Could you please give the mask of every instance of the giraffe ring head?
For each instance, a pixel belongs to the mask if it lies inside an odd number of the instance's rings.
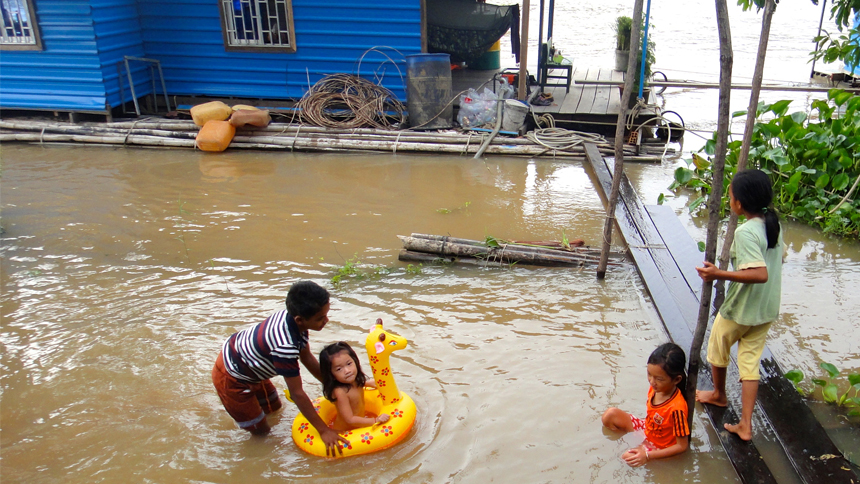
[[[378,318],[374,327],[370,332],[366,341],[366,349],[369,355],[378,355],[376,356],[388,355],[392,352],[405,348],[407,345],[407,340],[399,335],[390,332],[383,329],[382,319]]]

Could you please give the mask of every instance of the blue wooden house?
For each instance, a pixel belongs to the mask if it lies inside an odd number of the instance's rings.
[[[405,100],[404,56],[426,51],[424,0],[0,0],[2,19],[0,38],[0,109],[65,111],[105,114],[131,100],[129,72],[137,98],[154,92],[162,96],[161,77],[170,96],[201,96],[269,99],[299,99],[309,87],[325,75],[336,73],[358,74],[378,81]]]

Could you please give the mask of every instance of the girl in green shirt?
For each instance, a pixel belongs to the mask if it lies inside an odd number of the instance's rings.
[[[759,170],[752,169],[736,173],[729,188],[730,207],[735,214],[743,216],[748,220],[736,229],[731,251],[731,271],[723,271],[707,261],[696,270],[704,281],[725,280],[729,282],[726,298],[714,322],[709,340],[707,358],[712,367],[714,391],[696,391],[696,401],[726,407],[725,379],[732,346],[738,342],[738,365],[742,388],[742,410],[740,423],[734,425],[725,424],[726,429],[747,441],[752,439],[752,416],[759,383],[759,367],[768,329],[779,314],[782,259],[784,247],[778,216],[771,206],[773,197],[772,184],[767,174]]]

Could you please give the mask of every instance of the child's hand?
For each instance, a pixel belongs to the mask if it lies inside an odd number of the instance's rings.
[[[390,420],[390,416],[387,414],[381,414],[377,417],[376,422],[379,423],[385,423],[389,421]]]
[[[703,267],[696,267],[698,274],[703,281],[707,282],[711,282],[715,280],[718,268],[713,264],[709,262],[705,261]]]
[[[632,467],[636,467],[644,465],[649,459],[646,450],[641,446],[629,450],[624,453],[622,457],[628,465]]]

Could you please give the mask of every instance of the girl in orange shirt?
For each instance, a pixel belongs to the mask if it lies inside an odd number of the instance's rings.
[[[643,465],[652,459],[664,458],[680,454],[688,449],[690,432],[687,422],[688,407],[681,389],[686,387],[686,359],[684,351],[673,343],[665,343],[653,351],[648,360],[647,370],[650,387],[648,395],[646,418],[643,420],[617,408],[610,408],[603,413],[602,424],[613,431],[629,432],[643,430],[646,438],[642,444],[625,452],[622,457],[632,468]]]

